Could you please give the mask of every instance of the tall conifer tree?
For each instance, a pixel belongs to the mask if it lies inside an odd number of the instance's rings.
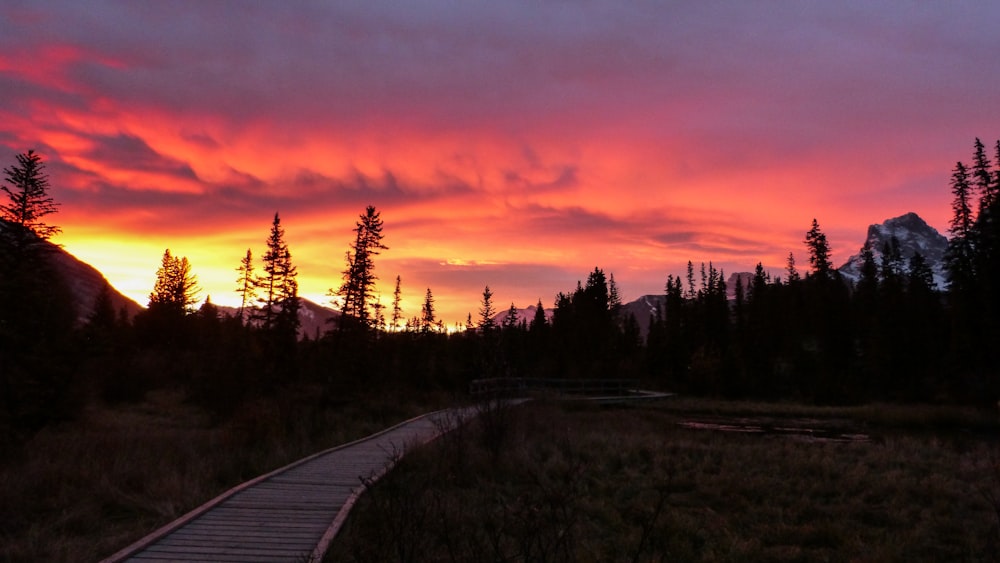
[[[996,190],[993,175],[990,169],[990,164],[985,152],[985,147],[979,138],[975,138],[973,163],[971,173],[975,190],[975,196],[979,198],[979,206],[978,213],[982,214],[983,210],[987,209],[995,198],[995,194]]]
[[[291,254],[284,239],[285,233],[278,213],[276,212],[266,241],[267,249],[262,258],[263,274],[257,277],[257,285],[261,292],[258,301],[260,305],[257,315],[261,328],[268,330],[277,328],[297,330],[299,321],[297,317],[299,306],[297,290],[297,271],[291,260]]]
[[[796,264],[793,252],[789,252],[786,262],[786,279],[789,284],[793,284],[800,281],[800,275],[796,268]]]
[[[478,328],[480,332],[485,334],[490,332],[496,327],[494,318],[497,313],[492,301],[493,294],[489,286],[490,285],[486,285],[483,291],[482,296],[481,306],[479,310],[479,319]]]
[[[958,162],[953,171],[951,182],[951,190],[953,195],[952,208],[953,214],[949,227],[950,238],[946,255],[946,264],[949,274],[949,289],[960,291],[969,289],[974,280],[973,259],[974,248],[973,237],[974,221],[972,204],[973,196],[969,180],[968,170],[962,162]]]
[[[193,306],[197,300],[198,287],[196,277],[192,274],[190,264],[186,257],[176,257],[171,254],[170,249],[166,249],[161,260],[161,266],[157,271],[153,290],[149,297],[149,309],[167,312],[180,316],[194,312]]]
[[[43,218],[56,212],[58,205],[48,193],[49,183],[41,157],[32,150],[16,155],[17,164],[3,169],[4,181],[0,186],[0,190],[7,194],[8,201],[0,204],[0,218],[14,226],[16,239],[19,245],[24,244],[34,238],[46,240],[62,231],[60,228],[45,222]]]
[[[422,314],[420,320],[420,331],[426,333],[432,331],[434,328],[436,323],[434,306],[434,299],[430,288],[427,289],[424,302],[422,308]]]
[[[347,267],[343,272],[344,282],[337,291],[331,290],[329,294],[341,296],[342,300],[342,329],[349,318],[353,319],[364,329],[374,328],[374,323],[369,310],[375,297],[374,290],[377,279],[375,272],[374,257],[380,254],[380,251],[389,249],[382,242],[383,222],[379,213],[374,206],[368,206],[355,225],[355,241],[346,255]]]
[[[393,302],[391,322],[391,330],[395,332],[400,330],[400,322],[403,318],[403,314],[401,306],[401,278],[398,274],[396,277],[395,287],[393,297]]]
[[[248,307],[253,307],[256,297],[257,280],[254,273],[253,259],[251,249],[248,248],[245,255],[241,260],[240,267],[236,269],[239,274],[237,281],[237,292],[241,297],[241,303],[238,311],[238,315],[241,322],[245,322],[247,317]]]
[[[833,266],[830,257],[830,248],[826,236],[821,230],[817,221],[814,217],[811,229],[807,232],[805,240],[810,253],[810,265],[812,266],[814,275],[820,278],[831,278],[833,271]]]

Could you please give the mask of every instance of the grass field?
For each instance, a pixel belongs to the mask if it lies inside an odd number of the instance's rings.
[[[801,561],[998,560],[1000,473],[996,414],[950,408],[872,406],[843,409],[672,398],[656,405],[604,408],[546,402],[488,410],[476,421],[412,454],[365,495],[330,553],[329,561],[659,561]],[[235,485],[308,454],[354,439],[447,403],[447,398],[382,397],[321,408],[293,393],[244,407],[234,418],[219,423],[172,392],[157,391],[140,403],[116,407],[91,406],[77,423],[47,429],[0,462],[0,561],[97,561]],[[823,442],[801,436],[685,429],[680,423],[705,419],[749,424],[837,426],[865,436],[862,442]]]
[[[398,468],[364,495],[326,560],[333,561],[989,561],[998,559],[1000,475],[997,414],[950,408],[876,406],[853,408],[823,408],[671,399],[655,406],[604,408],[583,405],[527,404],[505,414],[505,431],[486,431],[475,423],[404,459]],[[847,424],[865,439],[852,441],[817,441],[808,436],[687,429],[679,423],[705,417],[757,420]]]
[[[320,450],[367,435],[434,407],[433,399],[423,397],[419,403],[408,398],[388,397],[319,408],[310,400],[291,393],[243,407],[235,417],[223,422],[212,421],[203,411],[186,403],[179,394],[154,390],[143,403],[113,407],[91,406],[77,422],[44,430],[0,462],[0,561],[96,561],[113,553],[235,485]]]

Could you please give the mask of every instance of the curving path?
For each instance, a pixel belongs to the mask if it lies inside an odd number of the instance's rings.
[[[166,561],[252,562],[257,561],[319,561],[346,518],[357,498],[363,491],[362,478],[376,479],[385,474],[406,451],[429,442],[471,416],[476,410],[469,408],[438,411],[414,418],[373,435],[314,455],[240,485],[104,560],[102,563]]]

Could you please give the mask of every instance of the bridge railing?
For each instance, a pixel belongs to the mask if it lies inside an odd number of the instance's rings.
[[[640,381],[633,379],[575,379],[553,378],[490,378],[473,380],[470,384],[470,394],[474,396],[491,395],[498,395],[508,397],[524,396],[533,392],[544,391],[564,395],[582,395],[586,396],[615,395],[626,395],[638,388]]]

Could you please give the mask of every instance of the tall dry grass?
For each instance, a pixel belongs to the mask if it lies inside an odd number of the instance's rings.
[[[750,435],[687,429],[677,425],[693,411],[734,412],[817,418],[846,416],[844,412],[790,406],[783,414],[746,404],[684,405],[678,410],[665,406],[606,409],[537,404],[520,407],[512,423],[510,445],[498,456],[485,447],[474,424],[459,436],[410,455],[359,504],[328,558],[332,561],[953,561],[997,559],[1000,522],[989,499],[1000,493],[996,470],[996,436],[947,428],[940,432],[907,428],[921,418],[920,410],[886,416],[886,424],[864,421],[872,440],[854,443],[820,442],[785,436]],[[946,416],[949,421],[970,415],[959,413]]]
[[[94,561],[105,557],[237,484],[312,453],[372,433],[431,408],[435,399],[409,399],[386,397],[329,408],[318,408],[309,389],[299,389],[243,406],[231,419],[218,423],[176,393],[155,391],[142,403],[116,407],[90,406],[79,421],[42,431],[0,463],[0,561]]]

